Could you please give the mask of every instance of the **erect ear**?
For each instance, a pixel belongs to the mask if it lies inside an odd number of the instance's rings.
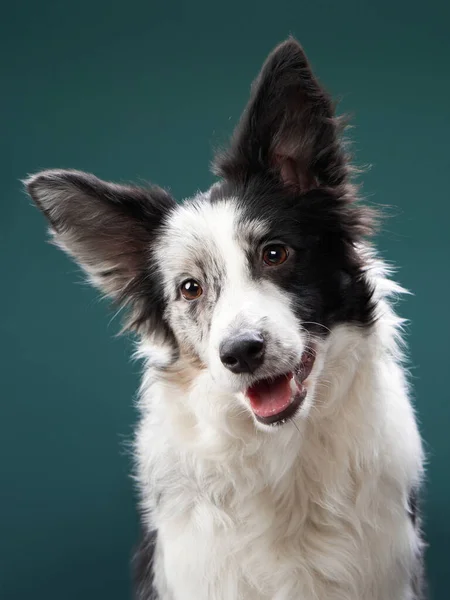
[[[162,301],[162,290],[158,288],[154,266],[151,261],[151,250],[152,242],[166,215],[175,205],[175,201],[163,190],[155,187],[147,189],[104,182],[92,175],[76,171],[50,170],[36,174],[24,182],[29,194],[50,222],[55,242],[67,252],[88,274],[93,284],[122,305],[132,305],[132,326],[139,328],[146,320],[150,319]]]
[[[345,155],[339,143],[339,122],[334,116],[334,108],[329,96],[319,83],[312,71],[302,47],[293,39],[289,39],[276,48],[269,56],[253,86],[250,100],[234,133],[230,148],[216,158],[213,168],[215,173],[222,177],[243,181],[253,174],[263,171],[271,171],[285,185],[300,193],[321,186],[338,186],[346,179]]]

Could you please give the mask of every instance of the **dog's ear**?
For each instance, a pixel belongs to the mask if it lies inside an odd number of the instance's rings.
[[[151,260],[151,249],[154,236],[167,214],[175,205],[175,201],[163,190],[155,187],[147,189],[105,182],[92,175],[76,171],[51,170],[39,173],[29,178],[24,182],[31,197],[48,219],[55,242],[67,252],[87,273],[92,283],[120,304],[132,304],[135,326],[141,325],[162,300],[159,289],[155,289],[154,267]]]
[[[312,71],[302,47],[292,38],[276,48],[269,56],[253,86],[250,100],[234,133],[230,148],[216,158],[212,169],[219,176],[233,180],[246,181],[248,177],[258,172],[271,172],[288,188],[301,193],[320,186],[337,186],[344,182],[347,172],[345,157],[339,141],[339,121],[335,118],[333,104],[328,94],[321,86]]]

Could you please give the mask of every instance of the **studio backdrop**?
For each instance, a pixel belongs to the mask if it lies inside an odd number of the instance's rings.
[[[121,321],[85,282],[73,262],[47,243],[45,221],[24,194],[19,179],[42,168],[75,168],[93,172],[101,178],[122,181],[150,181],[169,188],[179,201],[212,183],[208,168],[214,148],[226,140],[249,96],[249,83],[272,47],[292,33],[301,41],[322,81],[340,101],[339,111],[352,113],[354,149],[358,165],[372,165],[363,177],[366,200],[384,205],[387,217],[379,243],[383,256],[401,267],[396,278],[412,292],[397,308],[410,321],[407,327],[413,392],[429,459],[424,525],[429,545],[428,568],[433,600],[447,600],[450,535],[450,453],[449,340],[450,256],[449,223],[450,47],[448,2],[329,1],[221,2],[86,1],[26,0],[4,5],[0,24],[1,94],[0,340],[0,598],[7,600],[123,600],[131,597],[129,560],[139,532],[131,472],[130,444],[135,415],[133,404],[139,380],[140,364],[131,362],[132,339],[116,337]]]

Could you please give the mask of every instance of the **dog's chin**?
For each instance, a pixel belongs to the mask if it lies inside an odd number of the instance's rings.
[[[303,353],[300,362],[294,370],[286,372],[267,378],[256,380],[251,386],[246,389],[244,394],[258,424],[265,426],[280,426],[293,419],[301,409],[308,394],[308,388],[307,381],[313,368],[315,360],[315,351],[310,348]]]

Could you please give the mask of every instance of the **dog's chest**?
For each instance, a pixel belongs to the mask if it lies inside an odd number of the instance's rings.
[[[401,600],[408,597],[403,589],[405,579],[400,569],[393,578],[386,576],[392,562],[392,544],[405,542],[408,535],[406,520],[392,519],[387,512],[378,511],[376,523],[365,522],[355,506],[350,505],[346,490],[328,497],[322,496],[320,503],[306,494],[294,477],[287,481],[284,488],[275,489],[247,480],[238,491],[230,488],[221,477],[210,474],[203,489],[197,484],[186,489],[178,497],[178,510],[169,519],[167,514],[161,522],[160,532],[166,574],[171,573],[171,585],[176,600],[238,600],[317,600]]]

